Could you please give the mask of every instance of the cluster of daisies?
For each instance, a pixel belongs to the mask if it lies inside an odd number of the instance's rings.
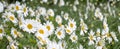
[[[80,41],[83,41],[83,43],[87,43],[87,46],[94,45],[95,49],[107,49],[106,44],[114,44],[114,42],[118,42],[119,41],[116,35],[116,32],[110,30],[108,26],[109,26],[107,22],[107,17],[104,16],[101,11],[100,8],[94,8],[93,6],[93,10],[95,11],[94,15],[95,17],[93,18],[97,18],[99,22],[100,20],[102,23],[103,28],[101,29],[99,28],[95,30],[92,30],[92,29],[88,27],[88,25],[82,17],[81,19],[80,17],[79,22],[76,22],[74,18],[71,18],[69,13],[64,13],[61,15],[56,15],[55,10],[50,8],[47,9],[47,8],[39,6],[34,9],[33,8],[28,6],[24,3],[24,4],[19,3],[21,2],[16,1],[16,3],[7,4],[6,2],[0,2],[0,11],[1,15],[0,19],[0,40],[1,40],[5,39],[2,37],[6,37],[9,42],[9,44],[5,47],[8,48],[15,49],[19,49],[19,41],[15,40],[18,38],[26,38],[25,36],[29,34],[30,35],[34,36],[35,38],[36,44],[38,49],[66,49],[70,47],[69,42],[72,42],[72,44],[76,45],[78,42],[79,44],[80,45],[75,48],[77,49],[85,49],[85,46],[82,46],[85,44],[80,44]],[[75,0],[75,4],[73,6],[73,10],[76,11],[77,11],[76,5],[80,4],[78,0]],[[59,3],[60,1],[59,5],[60,7],[65,5],[65,4],[64,0],[60,0]],[[33,47],[22,46],[22,49],[25,48],[23,49],[31,48],[36,49]],[[56,0],[54,0],[54,4],[57,4],[58,1]],[[47,0],[42,0],[42,2],[47,3]],[[118,26],[118,32],[120,32],[120,26]],[[13,25],[11,25],[5,23],[9,22]],[[7,28],[10,28],[8,32],[8,30],[6,31]],[[26,39],[24,39],[28,41],[30,40]],[[28,33],[28,34],[24,34],[24,33]],[[81,16],[80,12],[79,15]],[[88,17],[87,15],[84,16]],[[87,41],[84,41],[86,40],[87,38]],[[70,48],[73,49],[75,49],[74,48]],[[88,19],[90,18],[85,18]],[[67,23],[62,23],[65,22]],[[85,40],[83,40],[84,38]],[[67,38],[69,39],[66,39]],[[24,40],[23,41],[24,43]]]

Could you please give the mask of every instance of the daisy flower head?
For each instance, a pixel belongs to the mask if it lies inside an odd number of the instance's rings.
[[[28,11],[31,17],[35,16],[35,13],[33,9],[31,8],[30,7]]]
[[[96,49],[103,49],[103,48],[105,45],[105,40],[101,39],[97,39],[99,40],[96,40],[96,47],[95,45]]]
[[[76,25],[76,21],[75,23],[74,19],[70,20],[69,19],[68,25],[72,30],[76,30],[77,26]]]
[[[67,14],[66,12],[63,16],[65,20],[68,20],[69,16],[68,12]]]
[[[109,30],[109,28],[107,23],[107,19],[106,17],[103,21],[103,27],[106,32],[110,31]]]
[[[14,9],[15,7],[16,12],[20,13],[18,12],[20,11],[22,7],[21,8],[20,2],[16,1],[15,5]]]
[[[23,35],[14,28],[11,28],[11,33],[14,38],[21,37],[23,37]]]
[[[56,5],[58,1],[59,0],[53,0],[54,5]]]
[[[43,16],[47,15],[46,14],[46,9],[43,7],[38,7],[38,13]]]
[[[3,25],[0,25],[0,39],[3,39],[4,31]]]
[[[63,29],[60,27],[58,27],[55,32],[56,36],[57,34],[58,39],[63,39],[65,37],[65,33]]]
[[[15,45],[15,43],[10,43],[10,48],[13,49],[18,49],[18,47],[19,46]]]
[[[13,42],[13,40],[11,36],[7,35],[6,36],[6,37],[9,42]]]
[[[54,28],[54,26],[52,22],[48,21],[43,25],[46,27],[46,28],[49,34],[49,35],[53,34]]]
[[[22,12],[26,18],[27,14],[28,16],[28,7],[26,7],[26,4],[22,4]]]
[[[47,29],[44,25],[39,25],[37,29],[37,33],[41,36],[44,37],[48,37],[49,35],[49,33]]]
[[[8,4],[7,10],[13,12],[15,12],[16,8],[15,10],[15,4],[10,4],[9,6]]]
[[[52,9],[48,9],[47,13],[48,15],[53,17],[55,15],[53,10]]]
[[[94,32],[91,30],[89,34],[88,40],[89,39],[90,40],[88,44],[89,45],[90,45],[94,44],[94,40],[96,40],[95,35],[94,37]]]
[[[98,7],[95,11],[95,17],[100,19],[102,21],[103,20],[103,16],[102,13],[101,13],[99,8]]]
[[[81,19],[80,24],[81,32],[80,30],[80,35],[83,35],[84,37],[84,33],[86,33],[88,29],[87,25],[84,23],[83,19]]]
[[[72,34],[71,34],[70,38],[72,42],[76,43],[78,39],[78,37],[75,33],[75,32]]]
[[[64,41],[59,41],[58,44],[60,49],[65,49],[66,47],[66,42]]]
[[[114,40],[114,41],[118,42],[118,40],[116,36],[115,32],[110,32],[111,35]]]
[[[73,30],[68,26],[66,26],[65,30],[67,34],[70,34],[68,35],[72,34]]]
[[[51,42],[47,45],[47,49],[59,49],[59,45],[54,41],[52,42]]]
[[[14,14],[13,14],[10,12],[8,12],[7,15],[8,19],[14,23],[17,23],[18,21]]]
[[[60,0],[59,3],[59,5],[60,7],[65,5],[65,4],[64,0]]]
[[[14,38],[18,37],[18,33],[16,29],[15,28],[11,28],[11,33]]]
[[[38,33],[35,34],[36,38],[40,41],[38,41],[41,45],[48,44],[50,40],[47,38],[43,36],[42,36]]]
[[[35,32],[37,28],[36,24],[37,25],[40,23],[35,20],[27,19],[25,21],[24,19],[22,26],[21,26],[24,32],[25,31],[29,33],[35,33]]]
[[[55,20],[58,24],[62,24],[62,19],[60,15],[57,15],[55,19]]]
[[[96,36],[100,36],[100,29],[98,28],[96,32]]]
[[[1,5],[0,9],[0,13],[4,11],[4,7],[3,3],[0,2],[0,7]]]

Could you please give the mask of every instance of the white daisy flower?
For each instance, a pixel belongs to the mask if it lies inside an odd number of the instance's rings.
[[[11,33],[14,38],[21,37],[23,37],[23,35],[14,28],[11,28]]]
[[[67,25],[65,29],[66,33],[68,33],[69,35],[72,34],[73,30],[68,26]]]
[[[14,38],[18,37],[18,33],[16,29],[15,28],[11,28],[11,33]]]
[[[31,8],[29,8],[29,12],[30,16],[33,16],[31,17],[35,16],[35,13],[33,9]]]
[[[60,15],[57,15],[55,19],[58,24],[62,24],[62,19]]]
[[[64,29],[63,29],[60,27],[58,27],[55,32],[56,36],[57,34],[58,39],[62,39],[66,36],[65,35]]]
[[[13,12],[15,12],[16,8],[15,9],[15,4],[9,4],[11,5],[7,6],[7,10]]]
[[[4,11],[4,7],[3,3],[0,2],[0,7],[1,5],[0,9],[0,13]]]
[[[64,6],[65,4],[64,0],[60,0],[59,2],[59,6]]]
[[[14,14],[13,14],[10,12],[8,12],[7,15],[8,19],[14,23],[17,23],[18,21]]]
[[[6,37],[9,42],[13,42],[13,40],[11,36],[6,35]]]
[[[74,4],[73,7],[73,11],[77,12],[75,11],[77,11],[77,8]]]
[[[88,29],[87,25],[84,23],[83,19],[81,19],[80,24],[81,32],[80,30],[80,35],[83,35],[84,37],[84,33],[86,33]]]
[[[52,9],[48,9],[47,14],[52,17],[55,15],[53,10]]]
[[[79,1],[77,0],[75,0],[74,3],[75,5],[79,5]]]
[[[52,24],[53,23],[48,21],[44,24],[49,33],[49,35],[53,34],[54,29],[54,25]]]
[[[76,43],[78,39],[77,35],[75,33],[74,31],[73,35],[72,33],[70,37],[71,41]]]
[[[36,38],[40,41],[38,41],[41,45],[48,44],[50,40],[47,38],[43,36],[42,36],[38,33],[35,34]]]
[[[106,38],[106,41],[107,39],[110,44],[112,42],[112,38],[110,33],[108,32],[106,32],[106,36],[105,34]]]
[[[25,21],[24,19],[22,26],[23,30],[29,33],[35,33],[36,30],[38,26],[35,26],[39,24],[40,23],[35,20],[27,19]]]
[[[59,0],[53,0],[54,5],[56,5],[58,1]]]
[[[47,44],[47,49],[60,49],[59,46],[56,42],[49,42],[51,43]]]
[[[105,45],[105,41],[102,39],[98,39],[100,40],[96,40],[96,47],[95,45],[96,49],[103,49],[103,48]]]
[[[109,30],[109,28],[107,22],[107,18],[105,18],[103,22],[103,27],[106,32],[110,31]]]
[[[118,42],[118,40],[116,36],[115,32],[110,32],[111,35],[114,40],[114,41]]]
[[[76,30],[77,26],[76,25],[76,21],[75,23],[74,19],[70,20],[69,19],[68,25],[72,30]]]
[[[63,16],[65,20],[68,20],[69,16],[68,12],[67,14],[66,12]]]
[[[59,41],[58,44],[60,49],[65,49],[66,47],[66,42],[64,41]]]
[[[46,14],[46,9],[43,7],[38,7],[38,14],[42,15],[43,16],[47,15]]]
[[[0,25],[0,39],[3,39],[4,34],[4,30],[3,25]]]
[[[100,29],[98,28],[96,32],[96,36],[98,36],[99,38],[100,34]]]
[[[13,43],[11,43],[10,46],[11,49],[18,49],[18,47]]]
[[[15,4],[15,7],[14,7],[17,13],[19,13],[22,7],[21,8],[20,2],[17,1]]]
[[[26,7],[26,4],[23,4],[22,7],[22,11],[25,17],[28,15],[28,7]]]
[[[90,40],[88,44],[89,45],[93,45],[94,44],[94,40],[96,40],[95,35],[94,37],[94,33],[91,29],[90,33],[88,33],[89,37],[87,38]]]
[[[48,31],[46,27],[42,25],[38,25],[37,28],[38,26],[37,31],[37,32],[40,36],[44,37],[48,37],[49,35]]]
[[[102,13],[101,13],[99,8],[98,7],[95,11],[95,17],[100,19],[102,21],[103,20],[103,16]]]

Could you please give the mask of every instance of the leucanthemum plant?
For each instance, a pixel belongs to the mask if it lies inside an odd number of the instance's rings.
[[[104,1],[96,0],[97,1],[89,0],[70,0],[72,1],[66,0],[35,0],[37,1],[29,0],[13,1],[1,0],[0,3],[0,49],[120,49],[120,26],[120,21],[119,0],[113,0]]]

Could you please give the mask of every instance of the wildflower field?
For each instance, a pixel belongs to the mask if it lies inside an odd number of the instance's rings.
[[[120,49],[120,0],[16,0],[0,0],[0,49]]]

